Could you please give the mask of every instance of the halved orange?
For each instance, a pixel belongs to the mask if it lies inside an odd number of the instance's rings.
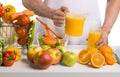
[[[111,55],[106,53],[104,56],[105,56],[105,60],[107,64],[112,65],[116,63],[118,61]]]
[[[91,55],[87,49],[83,49],[85,50],[80,51],[78,55],[78,62],[82,64],[88,64],[90,62],[91,56]]]
[[[96,67],[97,68],[102,67],[104,65],[105,61],[105,60],[104,56],[100,53],[96,53],[94,54],[93,54],[91,58],[91,62],[92,66]]]
[[[100,52],[97,48],[89,47],[87,49],[90,53],[92,55],[96,53],[99,53]]]
[[[112,55],[113,53],[113,51],[111,47],[109,46],[102,46],[100,49],[100,51],[103,55],[107,53],[108,54]]]

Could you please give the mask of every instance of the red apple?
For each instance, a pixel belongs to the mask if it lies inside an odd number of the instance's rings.
[[[34,63],[38,68],[42,69],[46,69],[52,65],[52,58],[50,53],[46,51],[40,51],[42,52],[38,52],[34,57]]]
[[[60,49],[54,48],[50,48],[49,50],[48,48],[48,53],[49,51],[51,55],[53,60],[52,63],[53,64],[57,64],[61,61],[62,55],[62,53],[58,50]]]

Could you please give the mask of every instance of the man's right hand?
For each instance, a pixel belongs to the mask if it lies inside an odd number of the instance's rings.
[[[56,10],[55,9],[52,17],[52,21],[53,20],[55,26],[56,26],[60,27],[64,25],[65,19],[66,14],[70,11],[69,10],[67,7],[62,6],[62,7]]]

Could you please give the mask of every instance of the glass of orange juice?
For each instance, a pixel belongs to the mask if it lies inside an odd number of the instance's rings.
[[[89,34],[88,35],[88,47],[92,47],[96,48],[96,44],[99,39],[100,39],[101,35],[101,34],[100,30],[90,30]]]
[[[82,14],[77,14],[69,13],[66,15],[65,22],[65,32],[66,36],[65,41],[67,42],[66,45],[67,45],[70,37],[78,37],[82,36],[83,28],[84,28],[85,16]]]
[[[78,36],[81,36],[83,31],[84,24],[85,18],[85,16],[79,14],[75,14],[69,13],[66,15],[65,23],[66,21],[65,26],[65,34],[69,36],[76,36],[74,37]]]

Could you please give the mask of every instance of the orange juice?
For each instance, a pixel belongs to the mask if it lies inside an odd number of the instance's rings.
[[[66,17],[65,32],[66,34],[70,36],[81,36],[83,31],[83,29],[85,18],[84,16],[77,14],[67,14]]]
[[[100,39],[101,35],[100,31],[96,30],[92,30],[89,32],[88,39],[88,47],[96,47],[96,44],[99,39]]]

